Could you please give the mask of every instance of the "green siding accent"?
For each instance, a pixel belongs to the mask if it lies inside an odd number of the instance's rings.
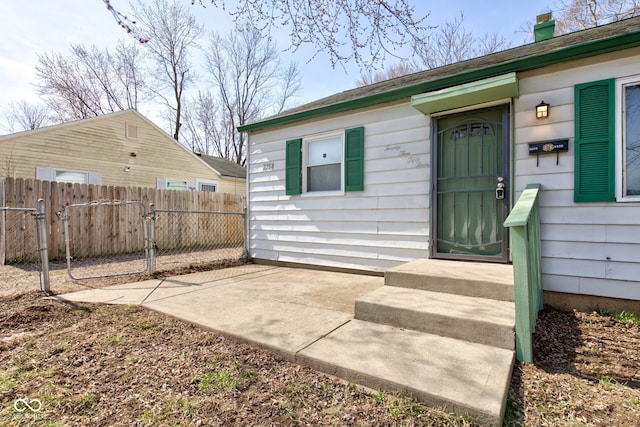
[[[285,188],[285,195],[294,195],[301,194],[302,190],[302,139],[286,140],[285,181],[286,179]]]
[[[608,79],[575,86],[575,171],[574,202],[600,202],[615,201],[615,79]]]
[[[407,98],[420,93],[435,91],[449,87],[514,72],[519,72],[541,68],[547,66],[634,47],[640,45],[640,30],[590,41],[562,48],[553,49],[484,67],[475,68],[442,77],[438,76],[421,82],[395,88],[388,90],[306,110],[277,116],[238,127],[238,131],[243,132],[259,130],[277,126],[286,125],[331,114],[339,113],[369,107],[387,102],[391,102]]]
[[[504,223],[504,227],[510,227],[512,257],[514,273],[514,291],[516,322],[516,356],[519,361],[532,362],[533,358],[532,334],[535,330],[535,326],[538,313],[543,307],[543,293],[541,269],[539,199],[540,184],[531,184],[526,187],[513,209]]]
[[[345,191],[364,191],[364,127],[359,127],[345,130],[345,178]]]
[[[425,114],[453,109],[503,99],[519,97],[518,84],[516,73],[513,72],[508,74],[481,80],[423,94],[412,96],[411,106]]]

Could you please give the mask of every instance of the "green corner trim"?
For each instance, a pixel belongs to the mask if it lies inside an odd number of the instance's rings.
[[[518,97],[519,94],[517,77],[515,71],[507,74],[480,80],[427,93],[412,96],[411,106],[422,112],[426,114],[474,105],[497,100]]]
[[[640,46],[640,31],[636,31],[596,40],[503,62],[486,67],[473,69],[448,76],[401,87],[382,92],[312,109],[285,115],[277,116],[237,127],[240,132],[255,131],[277,126],[286,125],[327,115],[368,107],[387,102],[391,102],[410,97],[421,93],[434,91],[479,80],[514,72],[519,72],[541,68],[546,66],[633,47]]]

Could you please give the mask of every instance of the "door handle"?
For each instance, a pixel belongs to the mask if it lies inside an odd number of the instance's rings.
[[[500,200],[504,199],[505,195],[505,189],[504,178],[502,177],[498,177],[497,180],[498,181],[497,186],[495,191],[496,199]]]

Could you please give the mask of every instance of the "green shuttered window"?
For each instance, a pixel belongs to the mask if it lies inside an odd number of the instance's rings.
[[[285,166],[286,170],[285,175],[285,195],[296,195],[302,193],[302,139],[294,139],[286,142],[286,157]]]
[[[598,202],[615,201],[615,83],[612,79],[575,85],[575,177],[574,202]]]
[[[364,127],[359,127],[345,130],[345,191],[360,191],[364,190]]]
[[[344,184],[344,191],[364,191],[364,127],[358,127],[345,130],[344,135],[344,160]],[[303,193],[303,173],[307,173],[307,186],[315,180],[313,172],[317,169],[322,172],[316,164],[312,166],[303,164],[303,149],[305,142],[301,139],[286,140],[285,177],[285,195],[295,195]],[[305,191],[313,191],[310,187]],[[312,157],[315,157],[315,150]]]

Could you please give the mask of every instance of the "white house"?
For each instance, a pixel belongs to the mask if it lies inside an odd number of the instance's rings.
[[[640,17],[557,37],[542,35],[536,43],[343,92],[239,128],[249,134],[248,173],[249,252],[257,262],[311,265],[377,273],[419,257],[509,263],[511,258],[508,230],[502,224],[527,184],[541,183],[540,202],[543,287],[547,301],[595,307],[603,298],[620,300],[640,312]],[[552,28],[552,21],[538,25]]]

